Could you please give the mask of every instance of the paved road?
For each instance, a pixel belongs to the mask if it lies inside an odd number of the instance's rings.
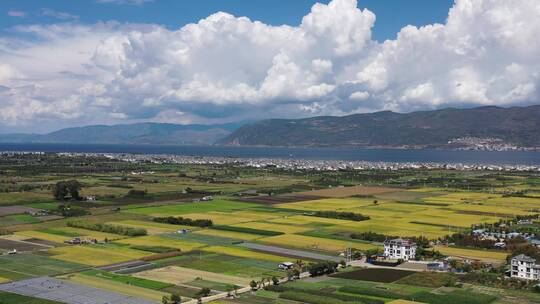
[[[307,251],[300,250],[290,249],[274,246],[263,245],[252,243],[243,243],[239,245],[252,249],[267,252],[278,254],[282,254],[290,256],[315,260],[319,260],[340,262],[343,259],[337,256],[334,256],[319,254]]]
[[[203,303],[207,303],[209,302],[227,298],[230,294],[228,292],[224,292],[222,293],[203,298],[202,301]],[[246,293],[251,291],[251,287],[250,288],[249,286],[238,289],[236,293],[237,295],[239,294]],[[309,272],[304,272],[300,274],[300,279],[302,279],[310,276]],[[187,302],[184,302],[184,304],[196,304],[199,302],[198,301],[194,299]],[[284,278],[279,281],[279,284],[287,283],[288,279],[286,278]],[[268,284],[264,285],[268,287]]]
[[[156,304],[153,302],[117,293],[99,289],[74,283],[60,280],[48,277],[41,277],[4,284],[0,284],[0,290],[17,294],[72,304]]]

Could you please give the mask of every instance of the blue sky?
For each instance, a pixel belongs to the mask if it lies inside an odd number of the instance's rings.
[[[537,0],[326,0],[175,0],[0,0],[0,132],[46,132],[70,126],[143,122],[194,123],[203,124],[224,123],[272,118],[294,118],[324,115],[345,115],[386,110],[405,112],[453,107],[496,106],[522,106],[538,103],[540,97],[540,7]]]
[[[163,25],[170,29],[176,29],[188,23],[192,23],[204,18],[213,13],[220,11],[228,12],[236,16],[246,16],[253,20],[258,20],[268,24],[277,25],[285,24],[292,25],[298,25],[305,14],[309,13],[312,5],[317,2],[328,3],[328,1],[298,0],[156,0],[140,4],[118,1],[104,3],[94,0],[1,0],[0,5],[0,11],[3,15],[0,19],[0,28],[7,30],[14,26],[19,25],[57,23],[59,18],[44,14],[44,9],[54,10],[54,12],[71,14],[72,18],[65,14],[64,21],[75,20],[84,23],[113,20],[132,23],[150,23]],[[380,41],[387,39],[393,39],[402,27],[409,24],[418,26],[434,23],[443,23],[446,19],[449,8],[453,5],[453,0],[361,0],[358,7],[367,8],[376,14],[377,21],[373,31],[374,38]],[[25,17],[7,17],[8,11],[25,13]]]

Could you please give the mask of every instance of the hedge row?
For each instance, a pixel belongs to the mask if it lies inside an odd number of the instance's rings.
[[[130,236],[140,236],[147,235],[147,231],[146,229],[121,226],[97,223],[73,222],[68,222],[67,225],[69,227],[80,228],[90,230],[103,232],[116,234]]]
[[[214,226],[210,228],[212,229],[235,232],[254,234],[266,236],[273,236],[282,235],[283,233],[284,232],[280,232],[267,230],[248,228],[244,227],[228,226],[222,225],[224,226]]]

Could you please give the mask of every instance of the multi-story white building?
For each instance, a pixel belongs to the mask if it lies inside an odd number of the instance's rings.
[[[417,246],[416,244],[410,240],[406,239],[397,238],[397,239],[388,240],[384,242],[384,254],[385,258],[389,259],[393,259],[412,260],[415,258]]]
[[[521,254],[516,256],[511,259],[511,263],[510,276],[513,278],[525,279],[530,280],[539,280],[540,276],[540,265],[536,264],[536,259],[535,259],[523,254]]]

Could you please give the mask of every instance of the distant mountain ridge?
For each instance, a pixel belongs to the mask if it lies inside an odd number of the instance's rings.
[[[135,124],[107,125],[96,125],[63,129],[50,133],[42,135],[38,134],[0,134],[0,142],[7,143],[57,143],[112,144],[158,144],[181,145],[210,145],[222,138],[230,134],[240,126],[240,123],[236,123],[212,125],[185,125],[162,123],[137,123]]]
[[[463,137],[486,138],[497,138],[509,143],[524,147],[540,147],[540,104],[535,106],[503,108],[492,106],[464,109],[449,108],[440,110],[405,113],[398,113],[387,111],[363,114],[356,114],[342,117],[324,116],[301,119],[270,119],[244,125],[231,134],[216,143],[223,145],[248,146],[315,146],[319,147],[330,146],[389,147],[406,147],[421,148],[446,146],[450,140]]]

